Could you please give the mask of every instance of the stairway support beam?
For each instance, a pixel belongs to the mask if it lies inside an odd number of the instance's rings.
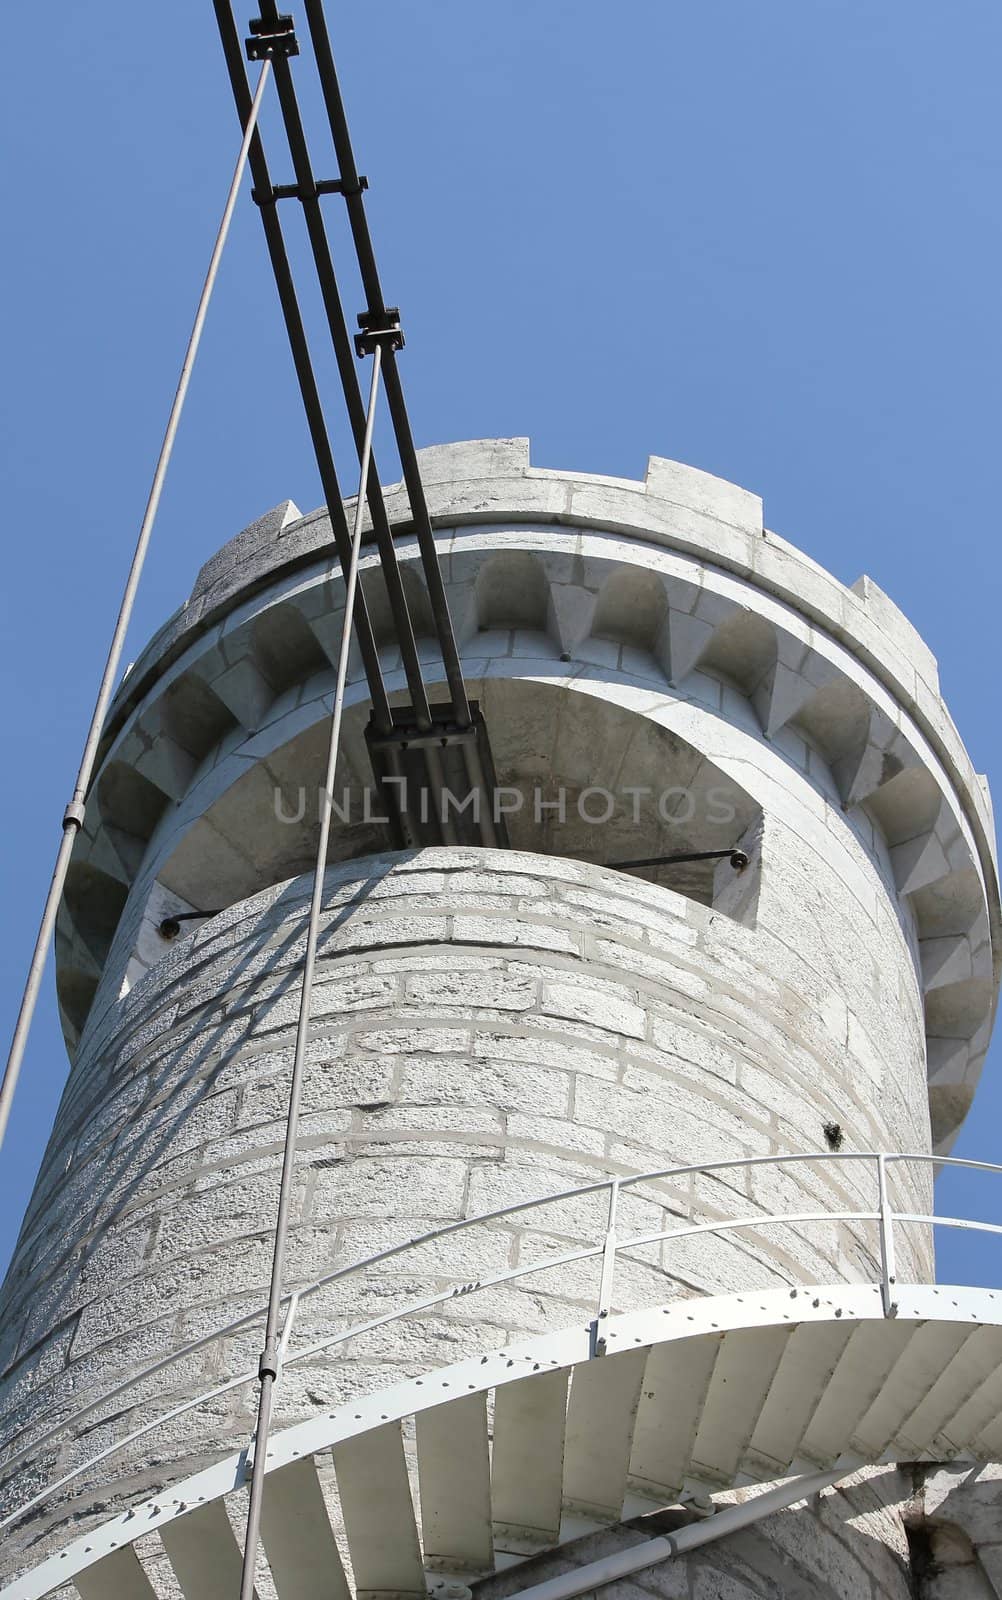
[[[670,1535],[661,1536],[613,1553],[516,1593],[511,1600],[569,1600],[656,1564],[671,1559],[756,1523],[776,1511],[785,1509],[831,1486],[845,1476],[843,1472],[811,1474],[793,1479],[741,1503],[727,1507]]]

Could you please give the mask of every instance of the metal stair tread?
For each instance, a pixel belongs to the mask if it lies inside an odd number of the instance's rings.
[[[626,1495],[669,1504],[680,1486],[660,1480],[715,1472],[720,1487],[774,1478],[776,1453],[825,1454],[824,1467],[849,1466],[868,1437],[876,1451],[888,1427],[936,1423],[945,1397],[953,1411],[937,1437],[948,1440],[950,1454],[968,1459],[980,1436],[1002,1441],[1002,1368],[996,1368],[967,1396],[959,1392],[958,1363],[977,1338],[982,1368],[1002,1341],[1002,1303],[988,1291],[899,1286],[896,1317],[885,1316],[878,1285],[843,1286],[686,1300],[611,1317],[604,1325],[611,1355],[596,1355],[592,1324],[572,1326],[396,1385],[272,1434],[268,1478],[276,1494],[265,1542],[279,1600],[302,1600],[310,1583],[305,1569],[327,1573],[309,1592],[331,1596],[422,1595],[441,1586],[442,1574],[507,1569],[521,1559],[621,1517]],[[228,1587],[240,1555],[224,1502],[246,1482],[246,1459],[237,1453],[110,1521],[7,1585],[0,1600],[38,1600],[78,1577],[81,1600],[92,1600],[101,1581],[109,1600],[150,1600],[151,1590],[129,1547],[139,1534],[158,1533],[187,1600],[196,1600],[207,1584]],[[345,1580],[313,1459],[332,1451],[354,1583]],[[305,1518],[303,1573],[283,1561],[283,1519]],[[416,1495],[405,1456],[402,1422],[415,1418],[419,1491]],[[951,1390],[933,1410],[911,1402],[923,1382]],[[535,1486],[545,1490],[546,1518],[526,1518]],[[488,1420],[491,1393],[498,1422],[491,1462]],[[494,1520],[513,1537],[493,1545]],[[518,1477],[526,1461],[536,1474],[523,1486]]]

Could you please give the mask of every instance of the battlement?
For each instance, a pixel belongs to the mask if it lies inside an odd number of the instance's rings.
[[[532,467],[526,439],[464,442],[420,452],[429,505],[469,690],[486,707],[500,783],[526,787],[529,778],[576,793],[587,786],[592,752],[633,750],[620,782],[649,789],[655,771],[691,784],[701,760],[700,796],[721,778],[729,782],[737,834],[781,812],[798,785],[829,837],[847,825],[863,839],[913,949],[923,989],[937,1136],[944,1149],[969,1105],[990,1029],[998,973],[999,905],[991,807],[940,696],[933,655],[892,602],[865,576],[848,588],[764,526],[760,498],[701,471],[654,457],[642,482]],[[325,509],[303,516],[287,501],[233,538],[202,567],[187,604],[161,629],[128,674],[115,700],[59,927],[60,998],[73,1045],[100,989],[102,1009],[165,952],[155,928],[173,910],[217,910],[302,870],[310,855],[310,827],[276,829],[272,796],[284,784],[311,789],[339,634],[344,589],[331,563],[331,527]],[[397,484],[384,495],[414,622],[432,683],[441,670],[404,487]],[[659,826],[613,829],[598,857],[594,835],[532,828],[523,815],[513,830],[519,848],[598,860],[656,852]],[[363,549],[361,575],[392,699],[406,692],[373,542]],[[367,687],[357,658],[350,677],[344,772],[346,786],[364,787],[368,763],[362,739]],[[336,833],[334,860],[385,849],[386,833],[357,815]],[[674,821],[673,847],[692,850],[733,842]],[[704,901],[714,893],[706,873],[691,889]],[[765,762],[769,778],[748,785],[750,768]]]

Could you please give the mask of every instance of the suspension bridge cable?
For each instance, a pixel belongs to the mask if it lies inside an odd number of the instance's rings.
[[[74,844],[85,820],[85,801],[93,777],[101,735],[114,690],[131,615],[208,310],[272,65],[264,60],[196,312],[105,665],[73,792],[62,819],[62,835],[0,1089],[0,1142],[2,1146],[35,1010]]]

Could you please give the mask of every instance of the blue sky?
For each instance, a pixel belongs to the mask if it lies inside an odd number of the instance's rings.
[[[404,372],[417,442],[528,433],[537,464],[639,477],[650,452],[693,463],[762,493],[768,524],[850,583],[864,569],[897,600],[937,653],[945,695],[975,761],[1002,795],[996,662],[999,594],[1000,249],[1002,12],[987,0],[763,0],[509,1],[502,7],[387,2],[328,6],[388,301],[401,304],[408,341]],[[0,597],[8,730],[0,810],[0,1022],[6,1046],[94,691],[236,145],[235,119],[208,0],[177,0],[170,12],[108,0],[100,12],[56,5],[36,19],[0,102],[8,226],[2,304],[6,584]],[[184,596],[205,556],[268,507],[291,495],[304,511],[321,499],[257,218],[245,196],[222,273],[134,623],[131,653]],[[0,1263],[7,1258],[67,1068],[48,982],[1,1171]],[[997,1046],[956,1154],[1001,1160],[1002,1054]],[[1002,1241],[955,1234],[940,1239],[941,1278],[1002,1283]],[[941,1209],[1002,1218],[1002,1182],[949,1177],[939,1184]],[[303,95],[321,177],[323,127],[301,63]],[[347,271],[344,298],[352,314],[362,303]],[[292,176],[271,139],[275,179]],[[334,429],[347,482],[352,455]],[[334,418],[337,382],[323,372]]]

